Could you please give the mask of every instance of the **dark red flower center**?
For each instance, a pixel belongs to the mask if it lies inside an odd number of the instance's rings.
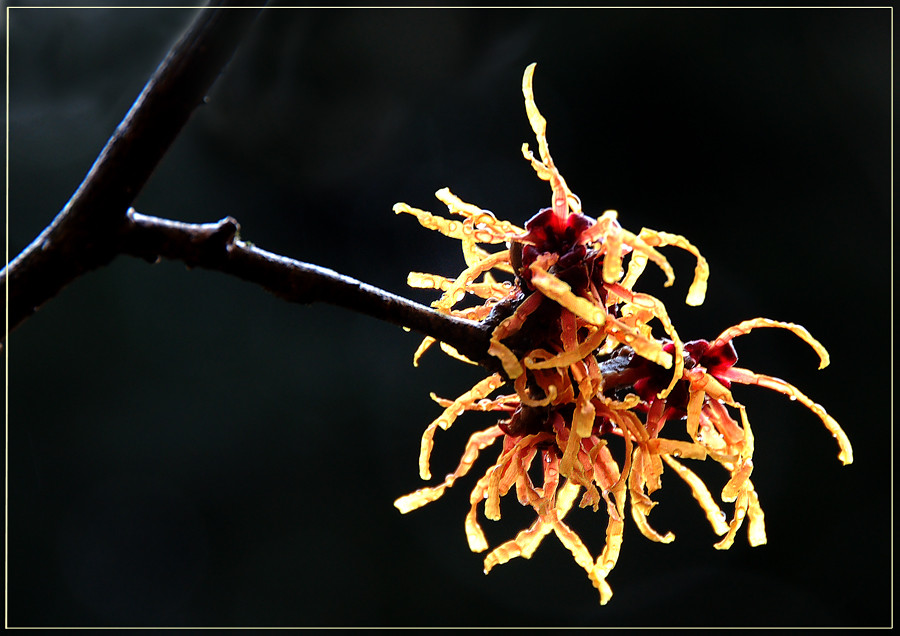
[[[731,341],[714,347],[707,341],[701,339],[684,343],[684,366],[686,370],[701,366],[728,389],[732,382],[723,376],[723,372],[733,366],[739,358]],[[637,371],[640,376],[633,384],[635,392],[644,400],[649,402],[656,398],[657,394],[668,386],[671,379],[671,371],[655,363],[635,355],[627,366],[632,372]],[[689,381],[680,380],[666,398],[666,405],[683,417],[686,413],[689,396]],[[674,344],[670,342],[663,346],[666,352],[674,355]]]
[[[531,277],[529,267],[540,254],[551,253],[558,255],[557,270],[562,271],[575,265],[583,263],[588,250],[580,241],[583,233],[596,223],[595,219],[580,213],[570,215],[561,219],[552,208],[545,208],[532,217],[525,225],[526,233],[519,241],[521,245],[521,257],[517,273],[524,280],[529,281]]]

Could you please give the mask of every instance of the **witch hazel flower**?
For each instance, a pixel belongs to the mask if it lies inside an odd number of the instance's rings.
[[[730,392],[734,383],[757,385],[783,393],[813,411],[837,440],[841,462],[852,463],[851,444],[839,425],[824,409],[786,381],[735,366],[738,359],[733,340],[763,327],[789,330],[810,345],[820,358],[820,369],[830,362],[825,348],[799,325],[756,317],[729,328],[712,340],[682,341],[660,300],[634,288],[650,261],[663,271],[670,286],[675,272],[658,248],[673,247],[688,251],[697,260],[686,303],[699,306],[704,300],[709,269],[698,249],[682,236],[643,228],[637,235],[623,228],[612,209],[595,218],[586,215],[549,155],[545,120],[533,101],[533,63],[525,71],[522,85],[527,116],[538,142],[538,158],[525,143],[521,150],[538,175],[552,186],[551,206],[539,211],[521,228],[461,199],[445,188],[435,193],[453,216],[447,219],[399,202],[393,210],[415,216],[420,224],[461,242],[465,268],[456,278],[412,272],[408,284],[442,292],[432,306],[445,314],[482,322],[493,328],[489,351],[503,369],[486,377],[457,399],[433,398],[444,410],[423,433],[418,470],[423,480],[431,480],[430,456],[438,429],[448,430],[465,411],[495,412],[497,423],[470,436],[457,468],[441,482],[399,498],[394,505],[404,514],[434,501],[470,471],[480,454],[491,446],[500,447],[495,463],[474,483],[464,526],[470,550],[485,553],[484,572],[517,557],[530,558],[545,537],[553,533],[586,572],[604,605],[613,595],[607,580],[620,555],[627,509],[642,535],[667,544],[675,535],[656,531],[647,521],[666,466],[687,484],[719,539],[716,549],[728,549],[745,521],[751,546],[766,543],[764,516],[752,479],[754,440],[746,409]],[[501,499],[514,490],[518,503],[534,509],[535,521],[505,542],[490,549],[480,519],[501,520]],[[597,555],[563,520],[575,505],[605,513],[605,543]],[[716,461],[729,476],[717,500],[687,461]],[[415,353],[414,364],[436,340],[428,337]],[[449,345],[438,343],[447,354],[469,362]],[[719,504],[730,504],[727,514]]]

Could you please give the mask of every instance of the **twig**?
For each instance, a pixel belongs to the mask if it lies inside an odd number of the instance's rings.
[[[120,251],[153,262],[161,258],[179,260],[190,266],[219,271],[259,285],[285,300],[300,303],[326,302],[429,335],[452,346],[475,362],[492,370],[500,370],[499,360],[487,354],[491,325],[453,317],[325,268],[302,262],[266,251],[237,238],[240,224],[229,216],[215,223],[189,224],[145,215],[129,209],[126,224],[122,227],[118,243]]]
[[[116,256],[117,242],[127,211],[159,162],[234,52],[265,2],[259,1],[212,0],[207,7],[200,10],[189,29],[172,48],[149,81],[94,163],[86,177],[64,208],[44,231],[0,273],[0,293],[7,301],[7,334],[78,276],[109,263]]]

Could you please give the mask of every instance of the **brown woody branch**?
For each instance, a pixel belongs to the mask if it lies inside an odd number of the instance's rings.
[[[238,3],[226,0],[214,0],[198,13],[192,25],[167,55],[100,154],[82,184],[51,224],[0,273],[0,282],[8,293],[7,334],[78,276],[107,264],[119,254],[128,254],[154,261],[160,258],[180,260],[191,266],[221,271],[259,285],[289,301],[306,303],[324,301],[418,331],[452,345],[466,356],[492,369],[500,368],[496,360],[488,355],[489,327],[449,316],[329,270],[268,252],[237,239],[238,223],[230,217],[208,224],[190,224],[142,215],[130,207],[156,166],[230,58],[265,2]]]
[[[487,355],[489,334],[488,327],[444,314],[327,269],[271,253],[237,239],[238,223],[230,217],[208,224],[190,224],[142,215],[130,207],[156,166],[233,53],[264,2],[255,2],[256,8],[234,8],[235,2],[215,1],[197,14],[196,20],[166,57],[93,165],[83,183],[53,222],[0,274],[0,280],[8,293],[8,333],[78,276],[107,264],[119,254],[128,254],[154,261],[160,258],[180,260],[191,266],[221,271],[259,285],[289,301],[305,303],[323,301],[431,335],[490,368],[498,368],[497,360]]]
[[[499,370],[499,360],[487,354],[491,330],[488,325],[450,316],[328,269],[268,252],[238,238],[239,224],[231,216],[214,223],[190,224],[144,215],[129,209],[126,223],[122,228],[118,242],[120,252],[143,258],[152,262],[162,258],[179,260],[190,266],[219,271],[259,285],[285,300],[300,303],[326,302],[432,336],[453,346],[472,360],[492,370]]]

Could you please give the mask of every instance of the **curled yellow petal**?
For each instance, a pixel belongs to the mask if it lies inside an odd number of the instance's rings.
[[[740,335],[745,335],[755,328],[778,328],[790,331],[799,337],[812,347],[820,359],[819,370],[830,364],[830,357],[824,346],[816,339],[805,328],[798,324],[778,321],[765,318],[756,318],[744,321],[727,329],[711,343],[710,347],[718,347]]]
[[[605,323],[607,315],[605,307],[599,306],[586,299],[575,295],[568,284],[543,269],[538,263],[531,264],[532,277],[531,282],[539,291],[587,322],[594,325],[601,326]]]
[[[733,381],[757,385],[774,390],[789,396],[791,400],[798,401],[818,416],[832,435],[837,440],[839,447],[839,459],[844,465],[852,463],[853,459],[852,447],[848,437],[835,419],[829,415],[821,405],[814,402],[793,385],[781,379],[751,372],[741,368],[733,367],[722,375]]]
[[[756,546],[765,544],[767,540],[765,529],[764,514],[759,502],[758,496],[751,483],[748,482],[749,495],[748,512],[748,540],[751,546]]]
[[[673,234],[643,228],[638,235],[648,246],[656,247],[672,245],[688,251],[697,258],[694,276],[687,295],[686,304],[693,306],[701,305],[705,298],[710,269],[706,259],[702,256],[697,248],[681,235]]]
[[[702,480],[693,472],[670,455],[662,455],[663,460],[690,486],[694,498],[699,504],[705,513],[716,534],[723,535],[728,531],[728,526],[725,522],[725,514],[714,500],[709,490]]]
[[[663,535],[659,534],[656,530],[652,528],[647,520],[647,515],[637,506],[631,506],[632,517],[643,536],[653,541],[661,543],[670,543],[675,540],[675,535],[670,531]]]
[[[423,480],[427,480],[431,478],[429,463],[430,456],[433,446],[433,437],[438,427],[444,430],[448,430],[458,416],[476,401],[485,397],[504,383],[500,374],[494,374],[479,382],[471,389],[458,398],[451,404],[445,408],[444,412],[428,426],[422,436],[419,461],[420,475]]]
[[[726,484],[721,494],[722,500],[726,502],[732,502],[736,500],[739,493],[743,491],[749,479],[753,466],[752,461],[748,459],[742,463],[738,470],[735,472]]]

